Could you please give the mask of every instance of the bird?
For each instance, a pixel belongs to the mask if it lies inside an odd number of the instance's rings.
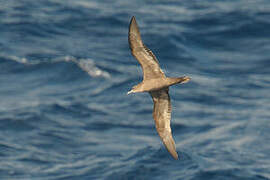
[[[148,92],[151,96],[154,104],[153,111],[152,115],[155,122],[155,126],[161,140],[170,154],[171,154],[174,159],[178,159],[178,155],[176,151],[175,143],[173,138],[171,129],[170,125],[172,108],[169,93],[169,86],[180,83],[184,83],[188,82],[191,78],[187,76],[177,77],[167,77],[160,67],[159,63],[157,59],[151,50],[145,46],[142,40],[137,22],[135,17],[133,16],[130,22],[128,36],[128,40],[131,53],[137,60],[141,66],[143,73],[143,81],[137,85],[133,86],[131,90],[127,94],[143,92]]]

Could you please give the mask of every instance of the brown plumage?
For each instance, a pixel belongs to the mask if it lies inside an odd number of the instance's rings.
[[[141,66],[143,71],[143,81],[139,84],[133,87],[131,91],[128,92],[128,94],[132,93],[143,92],[149,92],[154,102],[153,117],[155,121],[156,129],[163,143],[172,156],[176,159],[178,159],[178,155],[175,148],[175,143],[172,136],[170,124],[171,116],[171,105],[169,93],[169,86],[179,83],[183,83],[187,82],[191,79],[187,76],[174,78],[166,77],[164,73],[161,69],[159,65],[158,61],[152,51],[145,46],[142,41],[137,23],[135,17],[132,17],[129,28],[129,34],[128,38],[131,51],[133,56],[137,59]]]

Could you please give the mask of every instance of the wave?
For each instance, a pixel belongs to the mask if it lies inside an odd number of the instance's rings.
[[[71,56],[65,56],[45,61],[43,60],[37,60],[33,61],[26,58],[25,57],[21,58],[16,56],[10,55],[0,54],[0,59],[4,59],[14,61],[21,64],[30,65],[37,65],[47,63],[51,63],[68,62],[72,62],[76,64],[80,69],[88,73],[89,76],[94,77],[111,78],[111,74],[106,71],[102,69],[97,66],[93,59],[87,58],[86,59],[82,58],[78,58]]]
[[[93,60],[88,58],[86,59],[78,59],[74,57],[70,56],[67,56],[63,59],[67,62],[74,62],[79,67],[86,72],[92,77],[100,77],[109,78],[111,77],[109,73],[97,67]]]

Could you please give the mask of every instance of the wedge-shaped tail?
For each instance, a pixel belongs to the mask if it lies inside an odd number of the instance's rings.
[[[179,77],[175,78],[169,77],[167,78],[169,82],[168,84],[170,84],[170,86],[175,84],[182,83],[180,84],[188,82],[190,79],[190,77],[186,76],[182,76],[184,77]]]

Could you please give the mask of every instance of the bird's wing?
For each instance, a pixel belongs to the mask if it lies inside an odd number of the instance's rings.
[[[153,117],[155,121],[156,129],[163,143],[172,156],[176,159],[178,159],[178,155],[176,151],[175,144],[175,143],[172,136],[170,124],[171,116],[171,105],[169,93],[169,88],[168,87],[155,91],[148,92],[151,94],[154,103],[153,116]]]
[[[129,30],[128,41],[129,39],[129,45],[133,56],[137,59],[141,66],[143,71],[144,80],[150,79],[157,78],[165,77],[164,72],[162,71],[156,58],[152,51],[145,46],[142,41],[137,23],[135,17],[133,16],[130,23]]]

